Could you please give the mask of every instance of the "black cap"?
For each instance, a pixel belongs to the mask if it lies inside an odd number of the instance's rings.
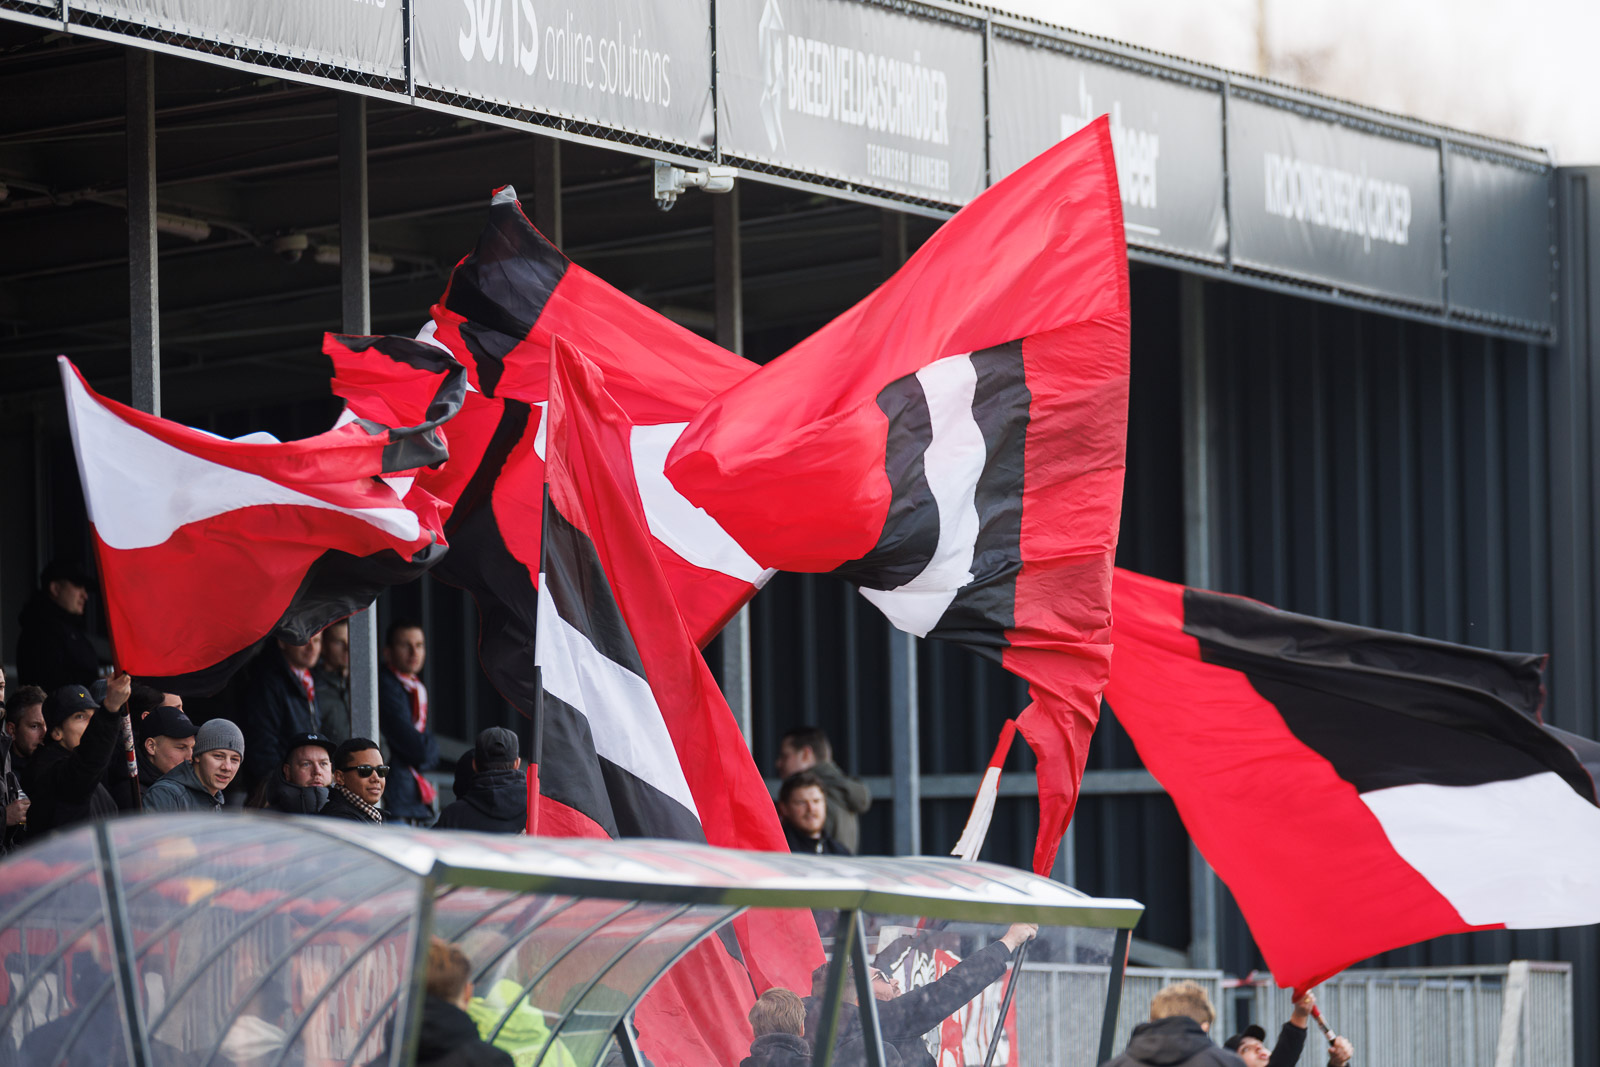
[[[58,557],[52,559],[41,572],[40,587],[47,587],[52,581],[65,580],[91,590],[95,589],[96,584],[93,578],[79,562],[69,558]]]
[[[168,705],[159,705],[149,711],[139,725],[140,738],[165,737],[182,739],[197,736],[198,729],[180,708]]]
[[[330,737],[315,733],[298,733],[291,738],[285,750],[286,763],[288,754],[292,753],[297,748],[305,746],[314,746],[323,748],[328,754],[331,760],[336,756],[338,746]]]
[[[1243,1041],[1248,1038],[1253,1038],[1259,1041],[1264,1041],[1267,1035],[1264,1028],[1253,1023],[1239,1033],[1229,1037],[1222,1047],[1231,1052],[1237,1052]]]
[[[47,728],[52,730],[61,726],[69,716],[78,711],[92,711],[99,706],[85,687],[80,685],[64,685],[47,696],[43,706],[42,712]]]
[[[504,727],[490,727],[480,732],[476,740],[475,755],[476,764],[480,770],[490,766],[499,765],[509,766],[519,758],[519,746],[516,734]]]

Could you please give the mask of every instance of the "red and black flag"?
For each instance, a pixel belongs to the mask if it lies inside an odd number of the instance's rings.
[[[145,413],[97,395],[64,356],[60,363],[74,445],[98,558],[117,666],[167,690],[189,693],[213,693],[273,633],[302,643],[330,623],[364,607],[386,586],[411,580],[433,565],[446,549],[435,508],[410,506],[424,498],[408,496],[416,471],[446,462],[448,448],[441,427],[459,410],[466,386],[464,369],[446,354],[415,341],[342,338],[345,374],[384,376],[398,386],[388,399],[355,393],[335,427],[311,438],[282,442],[260,432],[233,441]]]
[[[853,582],[902,630],[961,642],[1029,681],[1033,703],[1018,723],[1039,758],[1041,826],[1035,869],[1048,871],[1075,800],[1109,662],[1110,578],[1120,514],[1127,419],[1129,295],[1122,215],[1107,124],[1103,119],[1045,153],[980,196],[941,228],[890,280],[844,315],[711,402],[686,429],[668,458],[667,475],[688,500],[701,507],[763,568],[835,573]]]
[[[1600,922],[1600,814],[1594,781],[1574,746],[1592,753],[1595,745],[1541,724],[1543,656],[1491,651],[1291,614],[1254,601],[1192,589],[1119,570],[1114,578],[1115,656],[1106,698],[1148,767],[1172,797],[1196,845],[1233,893],[1277,982],[1302,989],[1374,954],[1433,937],[1478,929],[1539,928]]]
[[[607,393],[602,371],[558,338],[551,364],[543,572],[540,576],[536,655],[543,692],[537,730],[539,796],[529,805],[539,833],[558,836],[661,837],[751,850],[786,851],[785,839],[766,787],[726,703],[683,623],[651,540],[633,472],[629,418]],[[822,955],[810,917],[758,911],[736,922],[737,941],[708,943],[685,963],[703,983],[690,994],[691,1013],[661,1007],[660,998],[678,998],[682,983],[662,986],[640,1022],[646,1050],[655,1062],[735,1062],[748,1050],[748,1033],[742,1017],[760,987],[804,988]]]

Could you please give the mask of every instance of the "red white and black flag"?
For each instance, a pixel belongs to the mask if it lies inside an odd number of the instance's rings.
[[[688,426],[668,457],[667,475],[683,496],[706,511],[763,568],[836,573],[855,583],[901,630],[960,641],[1028,681],[1033,702],[1017,722],[1039,758],[1041,826],[1034,867],[1047,873],[1074,804],[1109,662],[1110,578],[1120,514],[1127,419],[1129,295],[1122,217],[1107,123],[1104,118],[1040,156],[975,200],[946,224],[883,286],[829,325],[711,402]]]
[[[751,850],[784,851],[787,846],[769,794],[734,718],[683,623],[654,548],[634,477],[629,418],[605,391],[605,376],[571,346],[558,338],[553,342],[545,472],[548,481],[543,566],[540,577],[536,656],[544,694],[538,722],[538,796],[530,799],[530,824],[537,818],[537,832],[556,836],[661,837]],[[646,1050],[657,1063],[735,1062],[749,1048],[744,1014],[759,987],[804,988],[822,955],[810,915],[757,911],[734,923],[735,938],[701,945],[647,1000],[636,1017]]]
[[[1541,723],[1543,656],[1480,649],[1287,613],[1252,600],[1191,589],[1120,570],[1115,575],[1115,658],[1106,698],[1148,767],[1172,797],[1196,845],[1233,893],[1277,982],[1302,989],[1376,953],[1445,934],[1484,929],[1552,927],[1600,922],[1600,814],[1594,782],[1575,748],[1593,753],[1594,743],[1549,729]]]
[[[434,515],[402,503],[417,469],[444,463],[448,451],[440,428],[459,408],[466,386],[463,367],[436,349],[413,341],[341,338],[352,374],[366,368],[405,385],[387,400],[357,396],[331,431],[284,443],[262,433],[230,440],[141,412],[96,394],[65,357],[59,360],[76,456],[98,557],[117,666],[174,692],[214,692],[273,633],[302,642],[334,621],[366,606],[383,587],[416,578],[444,553],[445,543]]]

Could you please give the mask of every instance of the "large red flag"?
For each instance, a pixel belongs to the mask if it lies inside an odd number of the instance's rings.
[[[1433,937],[1476,929],[1547,927],[1600,922],[1600,816],[1595,785],[1576,749],[1592,753],[1595,744],[1542,726],[1542,655],[1490,651],[1282,612],[1256,601],[1190,589],[1118,569],[1113,590],[1115,657],[1106,699],[1151,772],[1167,789],[1198,848],[1232,891],[1277,982],[1303,989],[1374,954]]]
[[[464,368],[438,351],[411,340],[348,350],[347,371],[390,378],[397,384],[393,397],[356,396],[335,428],[310,438],[281,442],[259,433],[233,441],[147,414],[97,395],[64,356],[60,363],[73,439],[99,563],[117,666],[177,692],[216,691],[271,633],[303,642],[333,621],[367,605],[384,586],[416,578],[445,550],[437,507],[425,506],[426,494],[406,495],[417,470],[445,462],[447,450],[441,427],[459,408],[465,388]]]
[[[605,390],[602,372],[560,338],[553,345],[545,473],[548,489],[537,624],[537,658],[541,681],[538,830],[556,836],[644,836],[696,841],[736,848],[786,852],[785,836],[745,740],[683,622],[654,548],[634,475],[628,416]],[[743,1015],[757,993],[771,986],[808,989],[811,969],[824,959],[810,914],[754,912],[735,922],[743,969],[713,940],[679,965],[698,975],[693,990],[680,981],[665,983],[641,1006],[641,1042],[656,1063],[735,1062],[746,1053],[750,1036]]]
[[[1127,414],[1129,314],[1126,249],[1108,125],[1103,118],[991,188],[942,227],[892,279],[829,325],[711,402],[685,429],[667,460],[669,480],[766,568],[833,572],[850,579],[904,631],[955,640],[994,658],[1029,682],[1033,701],[1018,723],[1038,756],[1042,816],[1035,868],[1047,873],[1072,810],[1107,671],[1111,572],[1120,514]]]

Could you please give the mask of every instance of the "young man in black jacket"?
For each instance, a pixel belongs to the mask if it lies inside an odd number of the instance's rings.
[[[481,1040],[477,1026],[465,1010],[472,997],[469,961],[459,948],[435,937],[430,945],[426,967],[425,993],[415,1067],[512,1067],[515,1061],[508,1053]]]
[[[1126,1051],[1102,1067],[1242,1067],[1242,1061],[1235,1053],[1218,1047],[1209,1036],[1209,1029],[1215,1020],[1215,1011],[1204,988],[1194,981],[1181,981],[1167,986],[1157,992],[1151,1003],[1151,1021],[1136,1026]]]
[[[518,738],[512,731],[503,727],[490,727],[479,733],[473,752],[473,771],[466,790],[444,809],[435,825],[434,829],[455,829],[514,834],[524,832],[527,818],[527,785],[518,751]]]
[[[131,688],[131,678],[123,672],[108,682],[104,704],[97,705],[83,685],[62,685],[46,699],[43,711],[48,733],[46,741],[31,762],[22,785],[33,803],[28,814],[28,839],[33,840],[52,830],[91,818],[108,817],[117,813],[117,806],[104,784],[105,773],[121,742],[121,725],[127,714],[126,704]]]
[[[339,745],[335,753],[333,781],[329,791],[329,798],[318,814],[380,825],[388,819],[380,807],[391,768],[382,762],[382,755],[376,742],[366,738],[350,738]]]
[[[240,776],[250,788],[279,773],[288,751],[286,745],[295,734],[320,732],[320,718],[312,672],[321,655],[321,634],[298,646],[281,637],[268,644],[249,665],[240,681],[239,720],[245,732],[247,755]]]
[[[791,852],[825,855],[850,855],[849,851],[827,833],[825,826],[829,802],[819,779],[809,771],[802,771],[786,779],[780,788],[777,807],[785,836]]]
[[[52,560],[41,575],[39,587],[25,605],[19,617],[20,629],[17,646],[17,663],[22,681],[52,692],[68,684],[86,686],[100,674],[101,655],[87,632],[85,611],[94,582],[84,569],[66,561]]]

